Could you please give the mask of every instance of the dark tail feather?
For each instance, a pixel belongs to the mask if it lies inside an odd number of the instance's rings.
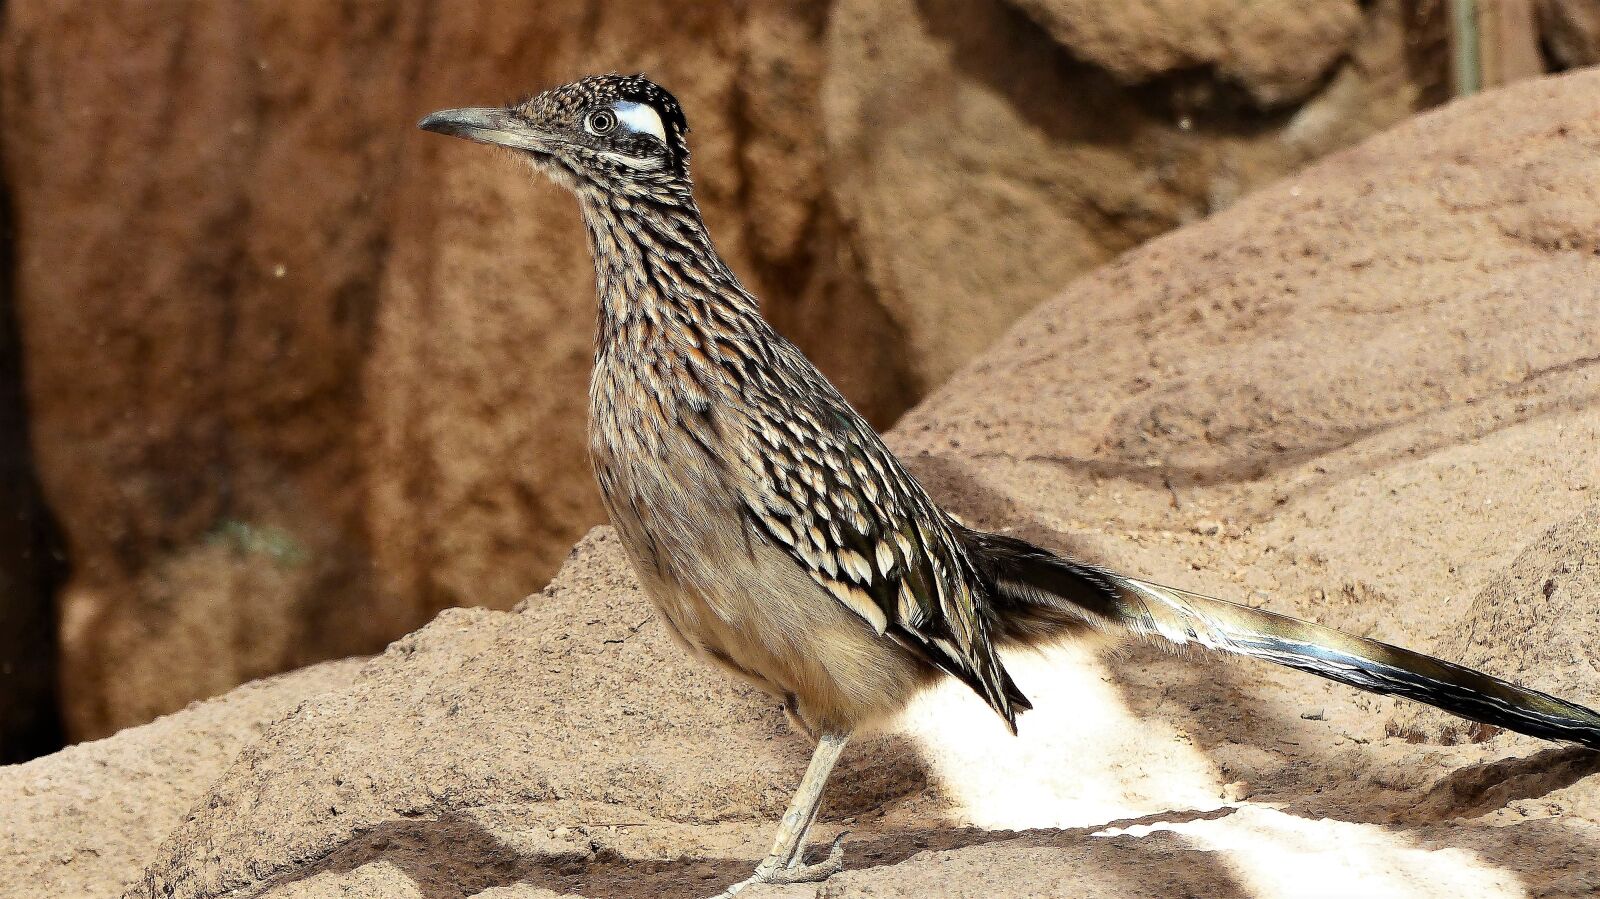
[[[971,532],[967,542],[994,590],[992,632],[1001,643],[1037,645],[1083,630],[1128,631],[1141,636],[1268,661],[1379,694],[1400,696],[1437,707],[1463,718],[1546,739],[1569,741],[1600,750],[1600,713],[1457,664],[1301,620],[1127,577],[1062,558],[1015,538]]]

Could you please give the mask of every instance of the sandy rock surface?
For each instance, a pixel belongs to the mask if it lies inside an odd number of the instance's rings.
[[[199,704],[102,741],[81,744],[34,762],[0,769],[0,895],[67,897],[113,895],[129,873],[146,864],[155,845],[180,822],[246,746],[259,739],[268,726],[317,693],[349,687],[363,662],[358,658],[325,663],[245,685],[218,699]]]
[[[890,439],[927,484],[960,516],[1154,578],[1470,661],[1592,704],[1600,701],[1594,653],[1600,537],[1600,73],[1584,73],[1499,91],[1422,118],[1098,270],[1037,311],[902,423]],[[686,660],[652,618],[607,530],[579,544],[554,583],[513,612],[449,611],[330,689],[322,682],[225,767],[154,762],[153,776],[173,785],[143,828],[123,816],[66,820],[57,811],[87,765],[194,739],[144,728],[6,772],[0,802],[20,811],[0,895],[38,895],[37,883],[69,883],[83,896],[447,897],[700,896],[743,876],[760,855],[807,754],[769,702]],[[1202,896],[1582,897],[1600,888],[1600,756],[1510,735],[1452,733],[1398,705],[1286,671],[1131,649],[1108,655],[1069,646],[1008,661],[1035,706],[1013,739],[975,697],[949,684],[924,696],[885,734],[855,744],[830,788],[820,837],[847,827],[848,870],[823,886],[751,889],[751,899],[889,896]]]

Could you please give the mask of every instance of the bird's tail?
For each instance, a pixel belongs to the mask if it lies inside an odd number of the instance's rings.
[[[1600,712],[1453,663],[1287,616],[1127,577],[1063,558],[1015,538],[971,532],[968,543],[991,588],[994,613],[990,631],[1001,644],[1039,645],[1085,629],[1127,632],[1185,647],[1196,647],[1272,662],[1375,693],[1400,696],[1436,707],[1463,718],[1546,739],[1569,741],[1600,750]]]

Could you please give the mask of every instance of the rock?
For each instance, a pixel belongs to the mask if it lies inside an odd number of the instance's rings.
[[[587,0],[531,7],[462,3],[431,19],[413,4],[272,3],[204,9],[149,3],[119,9],[10,3],[0,64],[7,171],[19,222],[16,302],[40,480],[65,532],[72,576],[60,595],[65,715],[72,739],[94,738],[275,670],[380,647],[448,606],[468,601],[505,608],[548,579],[573,541],[601,517],[581,445],[592,326],[592,277],[573,202],[501,157],[430,138],[412,126],[421,113],[446,105],[495,101],[599,67],[645,68],[677,90],[693,111],[702,206],[732,260],[801,344],[813,348],[866,409],[885,421],[913,399],[896,357],[859,349],[894,343],[846,268],[807,262],[847,258],[823,195],[820,124],[809,108],[817,89],[822,8],[733,10],[686,2],[653,5]],[[855,345],[835,341],[834,314],[843,308],[862,326]]]
[[[59,598],[64,713],[72,739],[100,736],[249,679],[322,658],[376,649],[393,634],[367,593],[357,432],[361,376],[400,145],[384,133],[407,116],[403,45],[419,24],[416,16],[367,7],[342,11],[317,3],[185,7],[169,4],[83,8],[24,2],[6,7],[3,72],[5,162],[18,222],[15,302],[25,360],[31,435],[46,499],[64,528],[71,575]],[[230,539],[238,534],[268,534],[297,548],[293,564]]]
[[[1540,32],[1546,50],[1559,66],[1570,68],[1600,64],[1600,4],[1592,0],[1539,0],[1538,7]]]
[[[317,693],[349,687],[365,661],[351,659],[326,663],[239,687],[221,698],[196,705],[143,726],[122,731],[113,739],[83,744],[27,764],[0,767],[0,792],[6,812],[0,819],[0,897],[47,896],[114,896],[138,875],[165,836],[173,830],[245,746],[259,739],[268,726]]]
[[[1293,0],[1265,5],[1246,0],[1123,0],[1012,0],[1068,50],[1128,83],[1140,83],[1181,70],[1213,69],[1220,80],[1239,83],[1257,103],[1268,106],[1305,98],[1338,64],[1341,56],[1350,52],[1364,25],[1361,8],[1354,0]]]
[[[886,424],[1064,282],[1143,240],[1230,203],[1245,191],[1430,104],[1441,61],[1417,56],[1408,3],[1295,3],[1265,15],[1241,2],[1111,4],[1054,2],[739,4],[589,0],[539,4],[456,3],[434,16],[409,3],[76,6],[24,0],[6,5],[0,132],[17,223],[15,303],[39,481],[65,533],[71,577],[60,593],[63,699],[70,738],[96,738],[261,674],[344,654],[371,652],[452,604],[507,607],[552,575],[572,541],[601,518],[581,447],[593,300],[583,236],[572,201],[498,155],[416,133],[415,118],[439,106],[495,101],[600,68],[644,69],[676,90],[690,110],[701,204],[722,248],[782,329],[808,351],[874,421]],[[29,591],[43,609],[49,585]]]
[[[1600,333],[1589,327],[1600,255],[1548,236],[1596,233],[1592,142],[1600,137],[1600,72],[1516,85],[1417,120],[1074,282],[902,422],[890,438],[918,474],[961,516],[1165,582],[1323,620],[1423,650],[1472,654],[1460,634],[1526,627],[1553,655],[1515,644],[1476,661],[1513,676],[1518,652],[1540,667],[1593,640],[1578,607],[1594,505],[1590,485],[1600,467],[1600,414],[1593,374]],[[151,749],[136,731],[31,763],[27,783],[0,782],[0,804],[17,809],[12,870],[66,870],[77,896],[104,897],[150,862],[127,896],[315,895],[708,895],[754,865],[807,752],[770,702],[687,660],[660,632],[604,530],[582,543],[554,584],[515,612],[452,610],[363,667],[351,683],[308,695],[224,770],[161,760],[151,774],[197,797],[186,818],[62,817],[63,800],[92,761]],[[1036,704],[1013,739],[969,692],[949,683],[919,700],[886,736],[854,745],[827,796],[820,838],[852,819],[847,871],[822,888],[828,896],[1026,896],[1071,881],[1075,895],[1292,895],[1307,882],[1330,894],[1503,897],[1592,895],[1600,833],[1595,754],[1509,735],[1465,745],[1418,745],[1380,735],[1392,705],[1294,672],[1131,648],[1113,654],[1075,646],[1007,660]],[[1196,536],[1173,492],[1246,527],[1228,542]],[[1581,702],[1600,695],[1600,673],[1563,661],[1548,681]],[[1316,707],[1351,731],[1343,744],[1295,712]],[[72,855],[83,844],[124,848],[103,863]],[[811,888],[759,888],[751,898],[811,895]],[[167,831],[161,850],[146,849],[153,829]]]
[[[1460,622],[1442,643],[1441,653],[1535,689],[1591,705],[1600,704],[1600,690],[1596,690],[1594,647],[1600,644],[1600,621],[1595,614],[1596,597],[1600,597],[1600,505],[1591,505],[1524,543],[1510,565],[1496,572],[1472,598]],[[1446,743],[1474,738],[1470,725],[1427,711],[1404,707],[1390,729],[1411,738]]]
[[[583,541],[555,583],[513,613],[451,609],[368,664],[352,689],[310,700],[246,751],[205,804],[169,840],[137,895],[203,897],[270,877],[282,880],[281,895],[313,872],[300,870],[301,860],[339,853],[338,867],[361,867],[364,854],[386,850],[374,841],[405,842],[405,821],[448,819],[465,829],[460,840],[484,842],[494,825],[466,821],[478,810],[498,806],[569,807],[586,833],[592,828],[582,809],[605,809],[605,820],[700,824],[781,816],[789,788],[810,755],[803,743],[789,738],[778,703],[687,658],[650,612],[613,537],[607,528]],[[923,789],[920,765],[898,743],[870,742],[845,766],[851,793],[835,809],[864,809]],[[556,845],[573,842],[558,826],[550,832]],[[242,850],[218,855],[207,848],[219,844]]]
[[[1060,285],[1145,240],[1217,210],[1312,159],[1398,121],[1435,98],[1443,70],[1413,56],[1426,41],[1407,4],[1315,1],[1264,4],[1239,0],[1108,2],[1098,0],[841,0],[830,19],[823,101],[833,189],[873,291],[904,335],[919,384],[937,385]],[[1263,110],[1251,90],[1276,103],[1296,103]],[[1251,78],[1241,99],[1239,77]]]

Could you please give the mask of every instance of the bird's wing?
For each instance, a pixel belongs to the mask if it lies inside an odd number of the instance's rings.
[[[728,413],[747,416],[740,461],[744,475],[735,479],[754,530],[782,548],[829,594],[860,617],[879,634],[901,642],[973,688],[1014,727],[1015,711],[1030,707],[1000,663],[991,644],[980,578],[953,532],[954,523],[903,468],[877,434],[814,368],[790,346],[770,375],[810,381],[799,389],[753,379],[742,385],[745,391],[770,391],[769,397],[754,397]]]

